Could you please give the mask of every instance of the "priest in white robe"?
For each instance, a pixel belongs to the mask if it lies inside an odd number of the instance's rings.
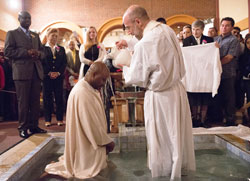
[[[133,84],[147,89],[145,96],[144,103],[145,124],[148,147],[148,164],[153,177],[164,176],[169,176],[172,180],[181,178],[181,175],[189,173],[186,171],[195,171],[195,165],[194,148],[192,130],[192,124],[190,110],[186,92],[181,82],[181,80],[185,73],[183,59],[180,47],[174,31],[168,26],[155,21],[150,20],[145,9],[137,5],[133,5],[128,8],[123,17],[123,22],[129,34],[135,35],[139,41],[135,46],[133,55],[129,66],[123,66],[123,73],[126,84]]]
[[[59,162],[53,163],[46,166],[45,171],[50,174],[55,174],[67,178],[76,177],[74,178],[84,179],[94,177],[107,166],[107,154],[114,149],[114,143],[108,135],[107,130],[106,118],[102,101],[98,90],[103,87],[109,75],[109,71],[106,66],[106,65],[100,62],[96,62],[91,65],[84,79],[81,79],[73,88],[69,96],[67,108],[66,119],[65,148],[64,155],[59,158]]]

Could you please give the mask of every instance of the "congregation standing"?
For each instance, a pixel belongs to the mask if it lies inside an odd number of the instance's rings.
[[[42,114],[45,118],[46,126],[51,126],[51,114],[55,113],[59,125],[63,125],[63,115],[66,109],[67,99],[71,89],[76,83],[80,79],[85,75],[90,65],[95,61],[100,62],[104,59],[106,52],[104,45],[97,40],[97,32],[95,27],[90,27],[87,32],[86,40],[86,44],[79,44],[79,39],[69,40],[67,51],[56,43],[51,48],[49,44],[50,39],[47,34],[47,44],[42,46],[38,35],[29,30],[31,15],[27,12],[23,12],[23,14],[19,14],[20,27],[15,31],[8,31],[4,52],[6,58],[12,60],[12,67],[10,71],[13,71],[13,76],[8,77],[12,72],[5,74],[7,84],[9,79],[13,79],[16,87],[10,91],[16,91],[17,95],[18,108],[11,108],[12,111],[18,110],[20,127],[19,128],[20,134],[27,138],[26,132],[33,127],[38,132],[44,132],[37,127],[40,111],[39,100],[42,81],[43,99],[44,110]],[[231,18],[221,20],[220,31],[220,36],[215,26],[208,29],[208,38],[202,34],[201,39],[194,38],[195,34],[195,22],[191,25],[185,25],[178,36],[180,44],[182,47],[197,45],[214,41],[218,42],[220,47],[220,54],[223,72],[222,72],[220,85],[218,94],[213,98],[206,98],[205,105],[198,109],[194,102],[197,102],[197,97],[191,99],[192,93],[188,93],[190,107],[193,119],[193,127],[204,126],[205,121],[220,122],[224,122],[228,125],[235,125],[235,111],[245,104],[245,96],[246,90],[243,84],[248,78],[242,74],[242,67],[240,55],[244,54],[247,48],[240,33],[240,28],[234,26],[234,20]],[[12,51],[17,47],[12,43],[20,41],[27,42],[26,48],[31,48],[25,54],[23,49]],[[3,68],[3,72],[8,72],[8,68],[4,64],[9,61],[1,62]],[[29,69],[23,74],[20,73],[24,66],[29,64]],[[64,62],[61,68],[53,65],[55,61],[57,65],[59,61]],[[22,35],[26,35],[22,39],[12,36],[16,33]],[[48,71],[49,64],[51,68],[61,69],[56,72]],[[156,20],[166,25],[165,18],[159,18]],[[55,54],[61,55],[58,51],[64,50],[63,57],[57,57]],[[54,86],[58,84],[48,83],[48,81],[59,82],[60,79],[60,86]],[[20,92],[24,88],[20,88],[20,82],[28,91]],[[27,80],[29,86],[25,85],[19,80]],[[48,86],[60,87],[60,91],[56,90]],[[32,96],[24,95],[30,92],[37,95]],[[204,30],[204,23],[199,20],[202,24],[201,30]],[[28,106],[30,100],[35,106]],[[37,44],[31,43],[35,40],[39,43]],[[77,46],[81,47],[79,51],[75,48]],[[5,79],[1,75],[1,83]],[[1,108],[2,115],[5,108]],[[30,88],[37,89],[32,92]],[[21,60],[30,59],[30,61],[23,61]],[[58,61],[53,60],[56,56]],[[15,104],[15,99],[11,101]]]
[[[145,9],[134,4],[124,13],[123,20],[124,27],[130,34],[135,36],[136,40],[132,47],[129,42],[121,41],[116,44],[117,48],[126,46],[134,50],[130,66],[122,66],[126,84],[133,84],[146,88],[144,111],[146,133],[148,146],[149,166],[153,177],[166,176],[170,175],[171,179],[180,178],[183,171],[195,171],[195,163],[192,132],[192,127],[205,126],[206,121],[211,122],[215,121],[223,123],[227,126],[236,126],[236,109],[244,105],[245,95],[247,102],[250,101],[250,64],[249,60],[250,38],[249,33],[244,40],[240,35],[240,29],[234,27],[235,21],[229,17],[223,18],[220,23],[220,35],[215,27],[209,29],[208,36],[203,35],[204,23],[200,20],[195,21],[192,25],[185,25],[177,38],[173,30],[163,22],[164,18],[158,19],[159,22],[150,20]],[[58,44],[59,30],[53,28],[47,30],[47,43],[42,45],[38,34],[30,31],[31,15],[25,11],[21,11],[18,16],[20,27],[7,33],[4,51],[4,56],[12,61],[12,78],[14,82],[17,100],[19,125],[18,129],[20,137],[25,138],[37,133],[46,133],[47,131],[40,128],[38,122],[40,114],[40,92],[43,91],[43,106],[45,122],[45,126],[51,126],[51,116],[55,112],[58,126],[63,125],[64,105],[69,98],[69,108],[66,112],[66,119],[71,120],[74,124],[66,125],[66,140],[69,144],[63,158],[59,163],[65,166],[63,170],[67,169],[67,174],[61,172],[63,176],[68,177],[75,176],[79,178],[87,178],[95,176],[106,166],[106,154],[113,150],[114,144],[106,133],[105,112],[99,92],[104,85],[109,76],[109,71],[103,62],[106,52],[104,45],[98,41],[96,28],[92,26],[88,29],[85,44],[80,45],[77,41],[69,40],[69,51]],[[185,74],[181,46],[186,47],[211,43],[217,42],[219,50],[219,60],[221,64],[222,70],[217,94],[213,97],[207,92],[187,92],[181,81]],[[89,159],[90,167],[73,159],[74,155],[80,158],[80,154],[74,154],[77,145],[84,152],[88,149],[92,155]],[[4,75],[3,62],[1,57],[0,68],[0,90],[4,89]],[[47,171],[53,173],[54,166],[59,165],[53,164],[47,167]],[[78,132],[84,140],[86,148],[81,147],[82,140],[77,137]],[[92,107],[98,113],[96,117],[89,113]],[[91,101],[90,94],[96,102],[92,106],[88,106]],[[84,94],[84,99],[80,101],[80,94]],[[99,160],[91,161],[96,155]],[[80,50],[75,49],[76,45],[80,46]],[[85,118],[94,121],[89,123]],[[80,118],[76,117],[81,111]],[[91,139],[91,144],[86,140]],[[101,164],[96,164],[101,160]],[[79,167],[74,168],[75,164]]]

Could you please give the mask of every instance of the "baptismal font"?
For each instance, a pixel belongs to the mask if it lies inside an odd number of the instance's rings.
[[[122,76],[122,72],[113,72],[115,73],[111,73],[111,77],[113,80],[115,92],[115,97],[114,95],[111,99],[113,107],[113,120],[111,126],[111,132],[114,133],[119,133],[118,124],[123,124],[127,127],[145,126],[144,125],[144,109],[143,111],[144,98],[145,90],[142,88],[134,86],[125,86],[124,84],[124,80]]]

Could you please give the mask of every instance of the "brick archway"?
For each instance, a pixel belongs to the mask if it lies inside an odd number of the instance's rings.
[[[59,21],[53,22],[47,25],[43,28],[42,29],[40,33],[40,38],[43,44],[44,43],[46,42],[46,32],[48,28],[60,28],[58,29],[62,28],[67,29],[73,32],[74,31],[79,35],[79,39],[82,44],[83,42],[83,35],[81,27],[77,25],[76,24],[69,21],[67,21],[61,20],[63,21]]]
[[[191,24],[190,25],[196,20],[197,20],[196,18],[188,15],[182,14],[178,14],[180,15],[176,15],[166,18],[167,23],[169,26],[179,23]]]
[[[98,30],[98,41],[101,42],[102,42],[107,34],[111,31],[115,29],[122,28],[122,17],[117,17],[109,20],[104,23],[103,24]],[[192,24],[193,21],[197,20],[197,19],[191,16],[183,14],[178,14],[180,15],[176,15],[166,18],[167,23],[169,26],[174,25],[178,23]]]
[[[101,42],[103,41],[106,35],[110,32],[115,29],[122,28],[122,17],[115,17],[117,18],[113,18],[109,20],[104,23],[103,24],[98,30],[98,41]]]

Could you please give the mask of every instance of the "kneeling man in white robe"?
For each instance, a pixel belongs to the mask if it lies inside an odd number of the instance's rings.
[[[164,176],[170,176],[172,180],[176,180],[189,171],[195,171],[195,163],[191,116],[186,92],[182,84],[181,80],[185,73],[183,59],[180,47],[174,31],[168,26],[155,21],[150,20],[145,9],[137,5],[133,5],[128,8],[123,17],[123,23],[129,34],[135,35],[139,41],[134,48],[134,53],[131,59],[131,63],[123,65],[123,73],[126,84],[133,84],[147,89],[145,96],[144,103],[145,126],[148,146],[148,164],[153,177]]]
[[[103,87],[109,75],[109,71],[105,64],[100,62],[96,62],[91,65],[84,79],[81,79],[74,87],[69,95],[66,116],[66,122],[65,145],[64,155],[59,158],[59,162],[53,163],[46,166],[45,171],[50,174],[55,174],[67,178],[73,177],[81,179],[94,177],[103,169],[107,166],[107,154],[112,151],[114,147],[114,143],[108,135],[107,132],[106,116],[105,115],[103,103],[101,99],[99,90]]]

